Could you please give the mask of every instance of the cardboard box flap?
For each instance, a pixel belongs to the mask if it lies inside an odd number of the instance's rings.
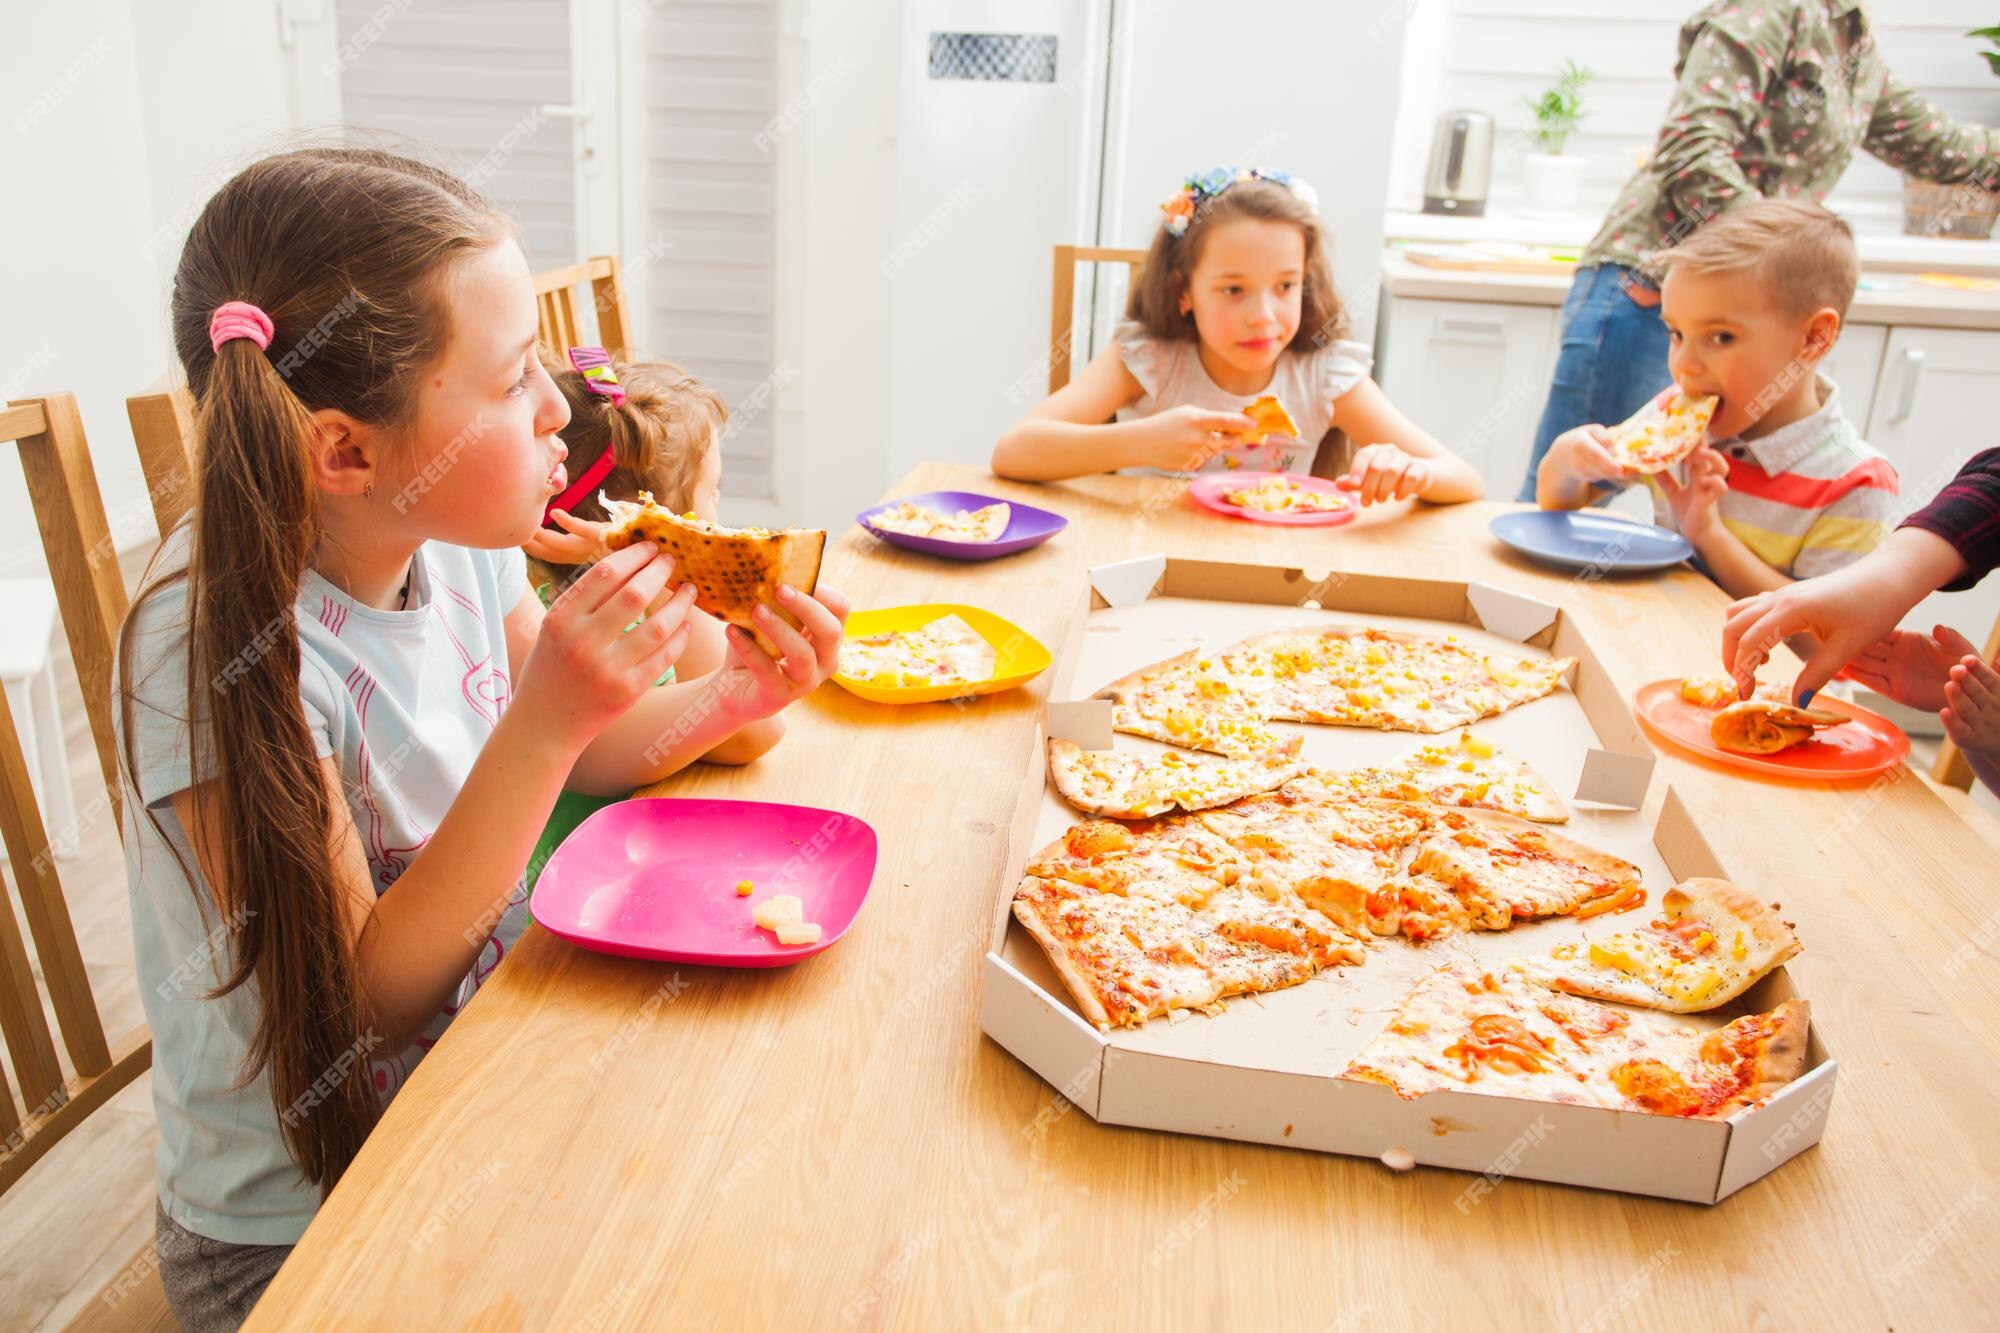
[[[1580,801],[1633,810],[1642,808],[1648,791],[1656,760],[1651,756],[1621,754],[1592,747],[1587,751],[1575,798]]]
[[[1478,625],[1489,632],[1526,644],[1554,625],[1560,613],[1559,608],[1553,604],[1477,582],[1468,582],[1465,595],[1475,611]]]
[[[995,953],[986,954],[981,987],[981,1029],[1040,1076],[1067,1101],[1099,1119],[1099,1096],[1106,1043],[1098,1032],[1066,1006],[1057,1002]]]
[[[1071,701],[1050,701],[1047,706],[1046,734],[1049,738],[1068,740],[1087,750],[1105,750],[1113,748],[1113,727],[1114,705],[1111,700],[1091,698]]]
[[[1119,607],[1139,604],[1151,597],[1160,584],[1166,571],[1167,559],[1164,555],[1151,555],[1094,566],[1088,572],[1089,584],[1106,606]]]

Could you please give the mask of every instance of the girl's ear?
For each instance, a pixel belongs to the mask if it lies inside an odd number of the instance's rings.
[[[377,455],[381,443],[378,432],[338,409],[324,408],[312,412],[314,436],[310,444],[310,463],[315,486],[325,495],[358,495],[370,493],[378,478]]]

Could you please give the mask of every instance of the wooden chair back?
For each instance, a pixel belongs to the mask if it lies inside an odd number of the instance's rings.
[[[1054,249],[1048,391],[1053,393],[1068,383],[1071,377],[1072,350],[1074,339],[1074,305],[1077,264],[1082,263],[1123,263],[1128,268],[1128,284],[1137,282],[1146,254],[1143,250],[1067,245],[1056,245]]]
[[[114,1041],[108,1040],[96,1005],[58,875],[56,860],[10,710],[0,705],[0,837],[27,928],[25,937],[9,897],[0,892],[0,1032],[13,1078],[0,1071],[0,1194],[58,1141],[151,1064],[151,1036],[142,1025]],[[117,765],[111,720],[113,651],[127,599],[74,396],[59,394],[13,402],[0,410],[0,439],[17,445],[106,781],[105,795],[78,815],[79,825],[118,815]],[[67,1076],[47,1017],[51,1010],[72,1070]],[[32,938],[35,957],[31,962],[25,942]]]
[[[584,344],[589,332],[581,319],[577,300],[579,288],[588,287],[596,320],[597,336],[594,342],[615,356],[623,356],[630,348],[631,324],[624,291],[619,260],[614,256],[597,256],[578,264],[537,275],[534,280],[541,341],[556,351]]]
[[[130,396],[127,401],[128,418],[162,539],[177,526],[194,502],[191,399],[184,386],[177,386],[166,392]]]

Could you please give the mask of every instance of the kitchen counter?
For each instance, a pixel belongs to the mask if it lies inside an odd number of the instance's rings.
[[[1867,272],[1849,315],[1849,324],[1902,325],[2000,331],[2000,292],[1969,292],[1917,284],[1906,274]],[[1383,288],[1392,297],[1484,302],[1518,305],[1561,306],[1571,284],[1571,275],[1434,269],[1416,264],[1391,247],[1383,255]],[[1964,242],[1965,246],[1979,248],[1990,243]],[[1964,266],[1954,265],[1952,271],[1965,272]],[[1867,290],[1872,283],[1882,285],[1878,290]]]
[[[1476,219],[1405,211],[1390,211],[1385,220],[1386,239],[1457,243],[1499,241],[1582,249],[1596,233],[1602,220],[1600,214],[1533,215],[1507,210]],[[1900,226],[1900,216],[1888,220],[1857,208],[1843,210],[1837,198],[1829,203],[1855,226],[1857,246],[1863,269],[1885,273],[1938,271],[2000,277],[2000,239],[1983,241],[1902,235],[1899,231],[1873,229],[1870,224]]]

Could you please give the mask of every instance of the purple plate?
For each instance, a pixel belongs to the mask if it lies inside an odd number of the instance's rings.
[[[869,533],[890,544],[951,559],[970,561],[989,559],[1021,551],[1044,542],[1067,526],[1068,520],[1061,515],[1013,500],[970,492],[942,491],[903,496],[863,511],[855,518]],[[959,542],[886,531],[873,526],[870,519],[878,513],[905,500],[945,514],[972,510],[995,503],[1007,503],[1011,510],[1009,525],[998,540],[988,543]]]

